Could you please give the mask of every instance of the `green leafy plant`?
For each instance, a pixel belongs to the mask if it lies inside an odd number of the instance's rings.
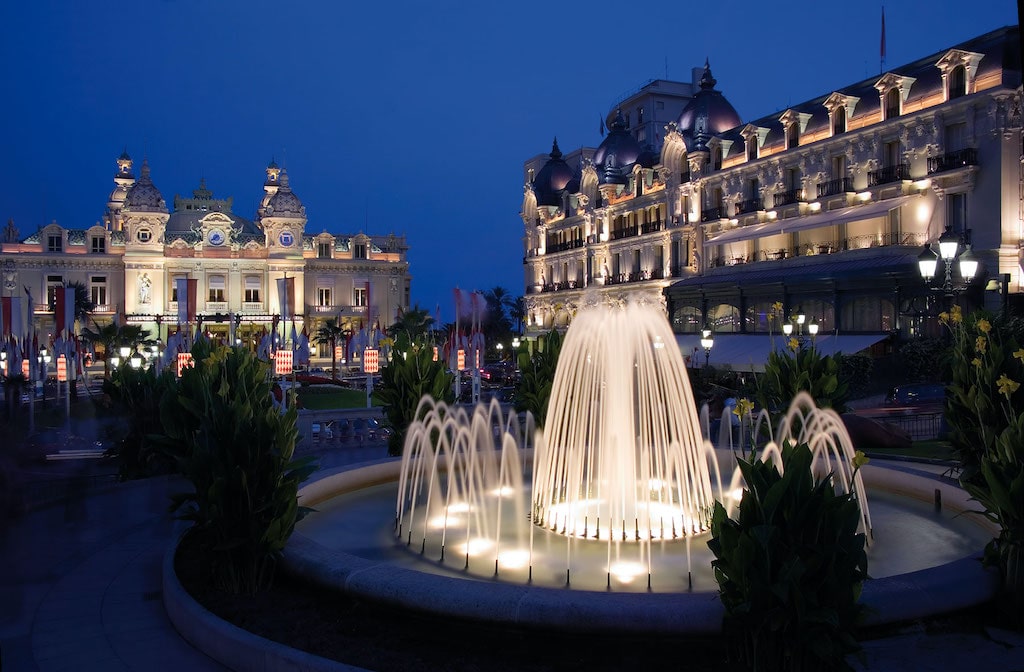
[[[515,408],[517,412],[531,412],[539,428],[545,421],[562,342],[562,335],[556,330],[552,330],[544,337],[543,348],[536,350],[525,365],[521,365],[521,378],[514,396]]]
[[[127,434],[106,451],[107,456],[117,461],[119,477],[122,481],[173,472],[177,466],[153,437],[162,433],[162,425],[160,421],[160,403],[166,393],[174,393],[176,386],[175,376],[171,370],[158,371],[156,367],[137,369],[124,364],[113,371],[110,377],[104,381],[103,388],[127,420]]]
[[[784,443],[781,453],[783,468],[781,473],[773,464],[752,458],[738,461],[746,485],[735,521],[720,503],[715,504],[711,525],[712,539],[707,543],[716,558],[712,563],[725,611],[723,631],[741,663],[753,670],[849,670],[844,658],[860,648],[852,634],[863,607],[857,602],[868,570],[864,534],[857,531],[860,514],[853,494],[836,494],[830,476],[816,482],[811,471],[812,455],[806,444]]]
[[[1024,601],[1024,460],[1024,391],[1020,388],[1024,377],[1024,351],[1016,337],[1014,325],[992,320],[986,313],[976,313],[965,318],[957,306],[940,316],[940,321],[950,329],[953,338],[952,381],[947,390],[946,419],[951,428],[950,439],[961,466],[961,485],[981,505],[985,516],[999,527],[1000,534],[986,546],[985,562],[1000,568],[1011,613],[1020,620]]]
[[[800,391],[808,392],[820,408],[831,408],[838,413],[844,412],[849,389],[841,374],[844,360],[843,354],[823,355],[815,348],[803,346],[794,338],[790,338],[786,348],[779,349],[770,353],[764,372],[758,379],[756,398],[760,407],[768,410],[773,419],[773,424]]]
[[[924,337],[911,340],[901,346],[898,351],[898,362],[903,370],[903,377],[906,381],[917,382],[927,382],[941,380],[948,361],[948,345],[940,338],[930,338]]]
[[[399,335],[396,341],[391,361],[381,371],[381,384],[376,392],[377,398],[382,405],[385,417],[393,432],[389,438],[388,449],[390,455],[401,455],[406,433],[414,419],[421,399],[425,394],[440,402],[454,403],[454,375],[447,371],[443,361],[434,361],[433,346],[423,341],[411,341]]]
[[[193,348],[194,366],[184,369],[175,394],[165,394],[160,407],[166,442],[176,454],[182,475],[193,484],[193,491],[176,496],[171,508],[183,511],[181,517],[194,523],[189,532],[208,562],[212,584],[229,592],[253,594],[271,583],[279,557],[298,520],[309,510],[297,505],[297,488],[316,469],[309,457],[292,461],[297,437],[295,404],[290,404],[283,413],[273,406],[268,365],[243,348],[211,347],[201,340]]]

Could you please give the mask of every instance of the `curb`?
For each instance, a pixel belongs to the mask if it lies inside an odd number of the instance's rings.
[[[258,636],[222,620],[195,601],[180,584],[174,569],[174,560],[179,543],[185,532],[183,531],[167,549],[162,565],[163,602],[168,617],[175,629],[188,643],[207,656],[233,670],[268,672],[300,671],[317,672],[367,672],[365,669],[326,659]]]

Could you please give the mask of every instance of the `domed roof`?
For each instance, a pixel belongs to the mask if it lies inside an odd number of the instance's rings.
[[[642,152],[638,142],[629,134],[625,120],[619,109],[615,118],[609,127],[610,131],[608,135],[598,148],[593,157],[593,163],[598,175],[599,184],[627,184],[631,170]]]
[[[654,150],[653,146],[648,142],[638,157],[637,162],[644,168],[650,169],[654,167],[660,159],[660,154]]]
[[[138,212],[167,212],[166,204],[160,192],[151,181],[148,161],[144,159],[141,171],[141,175],[137,182],[129,189],[125,201],[125,207],[131,211]]]
[[[573,181],[573,171],[565,161],[557,145],[557,139],[555,137],[549,159],[533,179],[533,188],[538,205],[560,207],[562,203],[562,193]]]
[[[280,175],[280,186],[278,190],[270,199],[267,205],[267,216],[278,217],[305,217],[305,209],[300,200],[290,189],[288,177],[286,171],[282,169]]]
[[[707,60],[700,82],[700,89],[681,114],[677,122],[677,127],[687,140],[689,151],[702,151],[707,149],[706,143],[711,137],[741,125],[741,119],[733,107],[722,94],[713,88],[717,82],[713,77]]]

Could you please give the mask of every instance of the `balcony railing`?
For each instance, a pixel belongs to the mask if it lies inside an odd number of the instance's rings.
[[[550,244],[546,246],[546,253],[551,254],[582,247],[584,243],[582,239],[575,239],[556,244]]]
[[[974,148],[963,149],[947,153],[937,157],[929,158],[927,172],[930,174],[952,170],[960,167],[977,165],[977,150]]]
[[[205,307],[205,311],[210,312],[228,312],[228,303],[225,301],[207,301]]]
[[[739,202],[736,206],[735,215],[751,213],[764,210],[763,200],[760,198],[751,198]]]
[[[847,177],[843,177],[826,181],[818,184],[817,187],[818,198],[824,198],[846,193],[854,192],[852,178]]]
[[[652,222],[648,222],[641,225],[641,233],[646,234],[655,232],[660,231],[664,229],[664,222],[659,220]]]
[[[262,313],[265,311],[263,302],[243,302],[241,310],[242,314],[257,314]]]
[[[792,189],[784,192],[775,194],[773,198],[774,207],[781,207],[797,203],[803,200],[802,197],[802,189]]]
[[[877,186],[903,180],[910,180],[910,175],[909,166],[906,164],[897,164],[890,166],[884,167],[876,171],[870,171],[868,175],[869,179],[869,186]]]
[[[706,208],[702,210],[701,217],[701,221],[704,222],[712,221],[724,218],[724,209],[721,207],[716,207],[712,208]]]
[[[637,236],[639,232],[636,226],[628,227],[611,231],[611,239],[614,240]]]

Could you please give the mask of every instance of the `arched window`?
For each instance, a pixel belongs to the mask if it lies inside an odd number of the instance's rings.
[[[861,297],[845,303],[842,312],[842,323],[844,331],[891,331],[895,326],[893,301],[879,297]]]
[[[708,314],[707,327],[716,333],[734,333],[739,331],[740,327],[740,316],[738,310],[734,305],[723,303],[709,308]]]
[[[894,87],[885,94],[885,119],[891,119],[900,116],[900,102],[901,102],[899,89]]]
[[[753,136],[747,139],[747,159],[752,161],[757,159],[758,157],[757,138]]]
[[[799,127],[798,123],[794,122],[788,125],[786,131],[786,135],[787,149],[792,149],[799,146]]]
[[[673,323],[672,325],[675,333],[698,333],[704,324],[703,316],[699,308],[693,305],[684,305],[675,309],[672,318]]]
[[[836,108],[833,119],[833,135],[845,133],[847,128],[847,118],[846,107],[841,106]]]
[[[712,169],[716,171],[721,170],[723,160],[721,147],[717,146],[712,150]]]
[[[967,95],[966,84],[966,68],[962,65],[958,65],[950,72],[948,80],[949,92],[949,100]]]

